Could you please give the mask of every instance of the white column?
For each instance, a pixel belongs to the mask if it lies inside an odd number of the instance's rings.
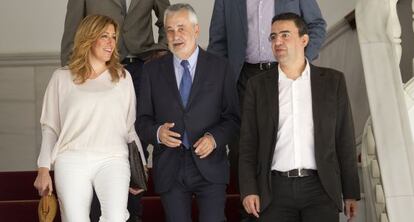
[[[397,0],[359,0],[356,7],[356,18],[368,96],[379,162],[389,221],[394,222],[411,222],[414,211],[414,146],[405,102],[399,65],[401,54],[400,38],[401,30],[396,11]]]

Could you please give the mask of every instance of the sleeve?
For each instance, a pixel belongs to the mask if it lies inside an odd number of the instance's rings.
[[[152,63],[154,62],[150,62],[145,64],[143,70],[142,77],[140,85],[137,111],[138,109],[138,122],[137,127],[138,133],[140,137],[143,141],[154,145],[158,144],[158,137],[157,132],[161,124],[157,124],[155,120],[155,115],[153,107],[153,102],[151,88],[151,84],[150,77],[157,64]]]
[[[136,143],[144,165],[146,165],[146,159],[144,154],[142,145],[138,136],[135,129],[136,113],[136,100],[134,87],[132,82],[132,78],[127,70],[125,70],[126,74],[126,79],[128,82],[128,96],[129,100],[128,105],[127,120],[128,134],[128,143],[135,141]]]
[[[317,59],[318,55],[326,36],[326,23],[322,16],[320,9],[316,0],[300,0],[300,5],[302,16],[307,26],[310,39],[308,46],[306,48],[306,57],[311,61]]]
[[[209,32],[209,42],[207,50],[208,51],[223,57],[228,57],[226,24],[225,19],[224,0],[216,0],[214,5]]]
[[[170,4],[169,0],[155,0],[155,3],[153,9],[157,18],[157,20],[155,24],[158,28],[158,44],[166,49],[167,49],[167,43],[166,34],[164,28],[164,13],[166,9],[170,6]]]
[[[347,92],[346,87],[345,79],[343,74],[339,73],[340,75],[337,94],[337,100],[338,102],[337,109],[336,130],[335,135],[337,159],[338,159],[341,173],[342,191],[344,199],[353,199],[360,200],[360,191],[358,174],[357,163],[357,158],[355,141],[353,121],[351,109]]]
[[[247,83],[245,95],[243,105],[241,130],[240,131],[239,156],[239,183],[241,198],[242,201],[246,196],[254,194],[259,195],[256,177],[257,159],[257,155],[258,137],[257,133],[258,131],[256,111],[255,112],[256,104],[255,91],[250,80]]]
[[[240,125],[240,115],[238,99],[236,85],[236,81],[234,81],[234,74],[230,67],[226,61],[225,74],[223,86],[223,98],[222,100],[220,121],[215,125],[211,128],[205,131],[209,133],[213,136],[217,147],[224,147],[232,141],[239,135]]]
[[[45,167],[49,169],[50,171],[51,167],[51,159],[52,151],[57,141],[58,137],[54,131],[49,127],[47,125],[43,125],[42,128],[42,139],[40,153],[38,157],[37,164],[39,168],[41,167]]]
[[[68,64],[72,50],[75,35],[77,28],[81,21],[85,16],[85,0],[68,0],[63,34],[61,44],[61,66],[65,66]]]
[[[47,87],[45,93],[43,100],[42,112],[40,120],[42,131],[42,140],[40,153],[38,159],[38,167],[46,167],[50,169],[51,165],[51,156],[53,149],[61,130],[60,116],[59,103],[59,95],[60,97],[59,88],[59,77],[62,73],[55,71],[51,78]]]

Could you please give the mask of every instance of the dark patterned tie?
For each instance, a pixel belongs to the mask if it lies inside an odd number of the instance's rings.
[[[127,5],[126,0],[121,0],[122,9],[124,14],[124,17],[127,13],[127,8],[126,3]]]
[[[191,89],[192,81],[190,72],[189,67],[189,63],[187,60],[183,60],[181,63],[182,66],[184,70],[183,73],[179,88],[179,90],[184,107],[188,106],[187,105]],[[190,146],[186,130],[184,129],[183,141],[183,145],[188,149],[190,148]]]
[[[121,58],[121,60],[125,58],[129,53],[129,51],[127,47],[125,42],[124,37],[123,35],[120,35],[120,38],[122,38],[122,40],[120,40],[119,47],[119,51]],[[126,14],[127,16],[127,11],[126,0],[120,0],[122,8],[122,14],[125,21]]]

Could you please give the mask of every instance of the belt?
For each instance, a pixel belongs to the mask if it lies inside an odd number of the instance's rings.
[[[272,170],[272,174],[276,174],[285,177],[293,178],[300,177],[305,177],[315,175],[317,175],[317,171],[316,170],[308,169],[295,169],[288,171],[284,172],[276,171],[277,170]]]
[[[143,62],[143,60],[137,57],[128,57],[124,58],[121,62],[123,64],[129,64],[139,62]]]
[[[248,67],[251,68],[253,68],[261,70],[268,70],[273,68],[276,67],[277,63],[275,62],[271,62],[259,63],[253,64],[245,62],[244,64]]]

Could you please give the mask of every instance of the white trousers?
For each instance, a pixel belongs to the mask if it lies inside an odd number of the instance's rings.
[[[59,200],[62,222],[90,222],[89,216],[92,197],[94,188],[101,205],[101,213],[100,222],[124,222],[130,217],[127,208],[128,193],[130,178],[130,171],[128,157],[113,157],[106,154],[97,154],[96,152],[74,151],[66,151],[58,156],[55,162],[54,169],[54,175],[57,195]]]

